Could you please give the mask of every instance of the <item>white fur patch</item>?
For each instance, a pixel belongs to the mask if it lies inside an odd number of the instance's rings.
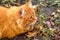
[[[19,28],[22,29],[21,22],[23,22],[19,20],[21,19],[17,19],[17,21],[16,22]]]
[[[31,1],[30,3],[29,1],[29,7],[32,7],[33,6]]]
[[[20,20],[19,19],[15,22],[18,24],[20,24]]]
[[[21,16],[24,16],[25,11],[26,10],[22,9],[22,13]]]

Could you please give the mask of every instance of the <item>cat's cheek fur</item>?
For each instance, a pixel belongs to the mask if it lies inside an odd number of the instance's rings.
[[[34,28],[35,23],[37,22],[37,18],[36,17],[35,21],[30,24],[31,26],[30,25],[30,30],[33,30]]]

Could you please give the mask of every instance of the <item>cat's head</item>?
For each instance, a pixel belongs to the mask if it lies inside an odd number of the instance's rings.
[[[18,27],[24,30],[27,29],[25,30],[29,30],[31,27],[33,30],[33,27],[37,20],[37,17],[36,17],[34,9],[29,5],[32,5],[27,3],[19,7],[12,7],[9,9],[8,16],[12,17],[9,19],[12,19],[17,23]],[[27,7],[27,5],[28,5],[28,6]]]
[[[25,8],[20,10],[23,10],[21,11],[20,11],[19,15],[20,15],[21,20],[22,18],[22,25],[25,26],[32,26],[36,23],[37,19],[36,14],[35,16],[35,11],[33,9]]]
[[[35,14],[35,10],[34,10],[31,2],[27,2],[27,3],[21,6],[20,9],[19,13],[21,18],[22,20],[23,18],[22,22],[23,20],[22,24],[23,26],[28,28],[30,25],[33,29],[33,25],[36,23],[37,19],[36,15]]]

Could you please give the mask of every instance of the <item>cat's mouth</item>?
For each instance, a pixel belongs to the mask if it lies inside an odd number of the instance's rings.
[[[33,25],[35,25],[35,24],[37,21],[37,16],[34,21],[35,22],[30,23]]]
[[[30,24],[30,29],[33,30],[34,28],[35,23],[36,25],[37,20],[37,18],[35,21]]]

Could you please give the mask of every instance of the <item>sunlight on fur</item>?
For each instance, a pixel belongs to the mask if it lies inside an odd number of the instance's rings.
[[[27,3],[21,6],[15,7],[17,6],[10,7],[12,8],[7,8],[0,6],[0,38],[7,37],[7,38],[11,38],[19,34],[25,33],[26,32],[32,29],[33,29],[33,27],[37,20],[37,18],[35,14],[35,12],[32,7],[32,5],[30,8],[31,3],[30,5],[30,2],[27,2]]]

